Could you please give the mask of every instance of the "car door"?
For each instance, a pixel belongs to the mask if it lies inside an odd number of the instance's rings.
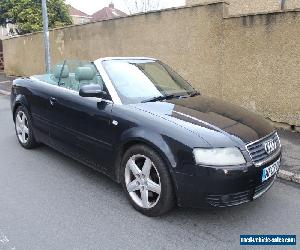
[[[41,75],[37,75],[33,76],[28,79],[28,87],[30,91],[27,91],[26,96],[27,100],[30,105],[30,109],[32,117],[33,124],[35,131],[34,131],[37,138],[43,142],[49,143],[49,127],[50,119],[49,115],[50,107],[50,97],[52,96],[53,92],[57,87],[58,82],[60,77],[64,77],[66,75],[62,71],[62,64],[57,64],[51,71],[51,73]]]
[[[49,92],[51,91],[51,87],[49,87],[47,83],[40,81],[37,77],[32,77],[28,85],[31,84],[30,92],[28,92],[26,98],[30,106],[30,110],[32,118],[32,122],[34,127],[34,131],[36,138],[43,142],[49,140],[49,129],[48,125],[49,121]]]
[[[111,112],[113,104],[110,100],[102,100],[97,98],[85,97],[79,96],[79,89],[82,84],[103,84],[101,77],[93,64],[80,62],[75,66],[69,66],[69,79],[65,81],[61,88],[56,90],[51,97],[52,101],[50,113],[50,118],[52,123],[50,129],[50,135],[52,142],[56,148],[93,167],[106,171],[112,160],[112,158],[114,135],[111,120]],[[83,69],[90,66],[95,71],[93,76],[87,74]],[[75,75],[80,67],[81,76]]]

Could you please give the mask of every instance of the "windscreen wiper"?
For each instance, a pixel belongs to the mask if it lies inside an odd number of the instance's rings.
[[[154,102],[159,101],[171,99],[177,97],[176,95],[172,94],[168,95],[158,96],[145,100],[143,100],[142,103],[150,102]]]

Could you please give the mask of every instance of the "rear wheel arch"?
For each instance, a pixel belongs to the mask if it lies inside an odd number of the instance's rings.
[[[16,114],[15,116],[17,109],[21,106],[23,105],[20,103],[16,103],[14,106],[13,110],[12,114],[13,112],[13,117],[14,123],[16,119],[15,120]]]
[[[23,106],[26,108],[29,114],[30,115],[31,115],[28,103],[25,97],[26,96],[21,95],[17,95],[19,96],[16,96],[15,101],[13,108],[13,118],[15,123],[15,113],[18,108],[18,107]]]
[[[33,148],[37,146],[37,142],[35,139],[34,133],[33,132],[32,121],[29,113],[27,107],[20,103],[16,105],[15,104],[14,110],[15,108],[13,115],[15,123],[15,129],[18,140],[22,147],[29,149]],[[16,121],[17,114],[18,115],[21,114],[22,120],[21,125],[19,120],[19,122]],[[21,135],[22,132],[22,137]],[[26,137],[27,134],[27,139]]]

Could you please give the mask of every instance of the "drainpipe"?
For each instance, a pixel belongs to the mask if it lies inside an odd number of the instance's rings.
[[[283,10],[285,9],[285,0],[281,0],[281,7],[280,5],[282,11]]]

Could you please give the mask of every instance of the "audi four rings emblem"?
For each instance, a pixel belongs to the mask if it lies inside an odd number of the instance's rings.
[[[275,140],[270,140],[264,143],[264,145],[265,151],[269,154],[270,154],[276,149],[277,145]]]

